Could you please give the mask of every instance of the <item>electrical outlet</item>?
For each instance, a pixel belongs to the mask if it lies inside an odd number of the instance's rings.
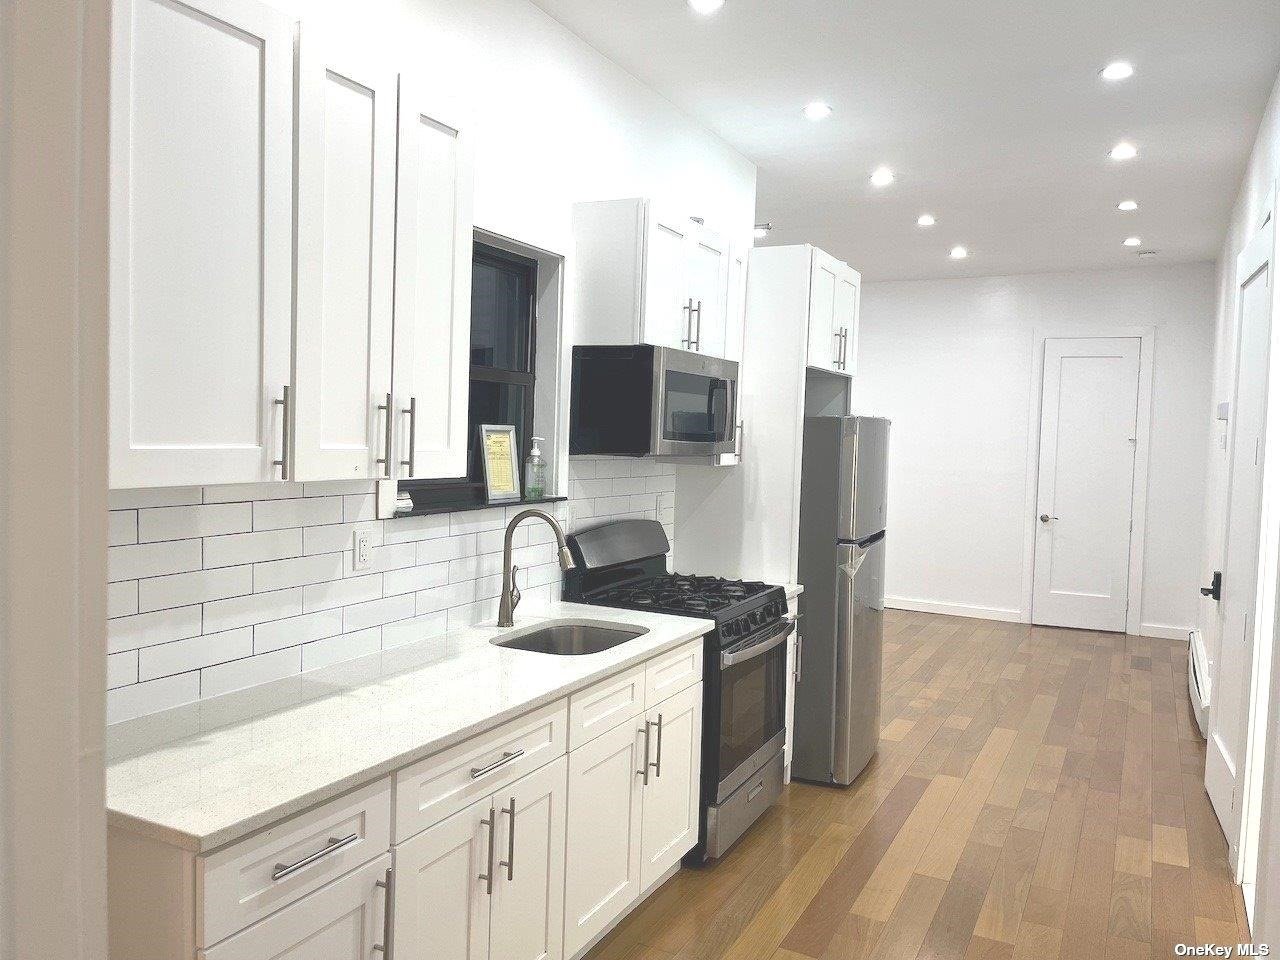
[[[353,535],[354,539],[354,547],[353,570],[368,570],[373,564],[372,552],[373,548],[371,533],[367,530],[356,530]]]

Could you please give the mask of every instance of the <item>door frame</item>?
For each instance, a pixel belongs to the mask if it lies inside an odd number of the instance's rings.
[[[1031,368],[1029,388],[1028,435],[1024,515],[1024,540],[1020,621],[1031,624],[1036,530],[1036,503],[1038,494],[1040,438],[1045,340],[1052,339],[1124,338],[1140,340],[1137,410],[1137,437],[1133,479],[1127,592],[1126,633],[1136,635],[1142,634],[1141,614],[1147,504],[1154,355],[1157,329],[1153,326],[1114,326],[1103,324],[1086,324],[1065,328],[1053,327],[1033,328],[1031,335]],[[1185,631],[1147,624],[1146,635],[1181,639]]]
[[[1275,223],[1269,265],[1272,286],[1270,332],[1271,343],[1266,394],[1266,421],[1263,432],[1263,466],[1259,521],[1260,529],[1257,588],[1255,597],[1254,636],[1240,790],[1241,801],[1239,834],[1235,844],[1229,843],[1229,853],[1235,853],[1234,871],[1237,882],[1250,889],[1256,883],[1264,793],[1267,728],[1277,613],[1280,609],[1280,470],[1275,452],[1280,449],[1280,417],[1272,412],[1280,410],[1280,352],[1276,335],[1280,325],[1280,298],[1277,294],[1277,256],[1280,252],[1280,225]],[[1234,412],[1240,331],[1237,302],[1242,277],[1237,259],[1232,296],[1234,338],[1233,351],[1232,408],[1229,415],[1234,420]],[[1250,241],[1274,219],[1276,187],[1273,183]],[[1251,925],[1254,916],[1253,889],[1245,890],[1246,912]],[[1222,519],[1224,534],[1230,518],[1230,471],[1227,477],[1228,497]],[[1229,422],[1228,465],[1235,437],[1233,422]],[[1218,610],[1218,631],[1221,644],[1221,608]]]

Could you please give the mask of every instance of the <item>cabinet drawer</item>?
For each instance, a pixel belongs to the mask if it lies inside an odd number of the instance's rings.
[[[703,679],[703,639],[699,638],[649,661],[646,666],[646,688],[645,701],[647,705],[652,706]]]
[[[390,846],[391,784],[387,778],[241,841],[217,853],[197,860],[197,901],[202,907],[197,941],[200,946],[212,945],[305,895],[355,867],[388,851]]]
[[[396,773],[395,823],[394,836],[400,842],[460,811],[475,800],[488,795],[567,752],[568,703],[560,700],[477,736]]]
[[[621,675],[609,678],[571,696],[569,703],[569,749],[573,750],[585,743],[644,712],[646,688],[646,665],[642,664]]]

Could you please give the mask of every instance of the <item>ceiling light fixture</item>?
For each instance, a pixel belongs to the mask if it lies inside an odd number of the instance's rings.
[[[754,236],[757,240],[766,238],[773,228],[772,222],[763,222],[754,225]]]
[[[1128,212],[1135,211],[1138,207],[1137,201],[1132,200],[1124,200],[1118,204],[1117,209],[1121,211]]]
[[[1140,237],[1133,236],[1127,238],[1123,241],[1123,245],[1130,247],[1137,247],[1141,245],[1142,241]]]
[[[1126,141],[1122,141],[1114,146],[1110,152],[1110,157],[1114,160],[1124,161],[1134,158],[1137,154],[1137,148],[1132,144]]]
[[[895,177],[892,169],[887,166],[879,166],[872,174],[870,178],[871,184],[876,187],[884,187],[894,182]]]
[[[918,226],[923,227],[931,227],[936,224],[936,220],[934,216],[926,213],[919,216],[917,222]]]
[[[954,260],[960,260],[968,258],[968,250],[963,246],[957,245],[952,248],[950,252],[950,258]]]
[[[832,112],[832,107],[828,104],[822,101],[813,101],[805,106],[803,112],[805,117],[812,121],[820,121],[829,117]]]
[[[1107,65],[1101,72],[1102,78],[1108,81],[1118,81],[1127,79],[1133,75],[1134,69],[1130,63],[1123,61],[1116,61]]]
[[[723,6],[725,0],[688,0],[690,7],[696,12],[701,15],[707,16],[716,12]]]

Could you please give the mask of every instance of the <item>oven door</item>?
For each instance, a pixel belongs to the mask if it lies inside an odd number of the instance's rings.
[[[732,361],[669,348],[655,348],[654,385],[651,452],[660,456],[712,456],[736,452],[736,409],[738,364]]]
[[[795,629],[795,621],[787,620],[720,651],[719,706],[718,781],[716,785],[716,802],[720,803],[782,748],[785,737],[786,657],[786,639]]]

